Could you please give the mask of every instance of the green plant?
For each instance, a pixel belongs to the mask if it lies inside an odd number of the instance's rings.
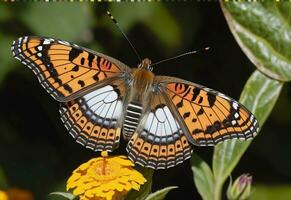
[[[273,1],[261,2],[239,2],[235,1],[227,2],[221,1],[221,6],[231,31],[241,48],[257,68],[253,73],[245,85],[240,98],[240,102],[246,106],[249,110],[255,114],[260,124],[261,129],[273,108],[281,91],[284,81],[291,81],[291,39],[290,16],[291,5],[287,2],[277,3]],[[192,156],[192,166],[195,183],[199,192],[204,200],[211,199],[217,200],[221,199],[223,185],[239,161],[243,154],[251,143],[251,141],[244,142],[236,140],[231,140],[220,144],[215,147],[212,162],[212,170],[205,161],[196,156]]]

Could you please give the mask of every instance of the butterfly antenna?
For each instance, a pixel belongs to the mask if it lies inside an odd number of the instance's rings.
[[[206,47],[204,48],[199,50],[191,51],[175,56],[170,58],[159,61],[154,63],[149,66],[152,66],[157,65],[168,61],[171,60],[179,58],[185,56],[192,54],[195,54],[202,51],[205,52],[203,51],[207,51],[211,48],[210,47]]]
[[[140,56],[130,41],[124,32],[119,25],[119,23],[117,21],[109,11],[107,11],[107,14],[110,18],[115,24],[121,32],[128,42],[138,58],[140,63],[142,62],[140,61],[142,61]]]

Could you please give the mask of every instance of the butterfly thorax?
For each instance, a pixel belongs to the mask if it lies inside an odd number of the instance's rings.
[[[131,92],[135,100],[140,101],[144,98],[147,97],[148,94],[151,90],[154,78],[154,74],[150,71],[148,71],[142,68],[136,68],[138,69],[134,69],[132,75],[132,79]]]
[[[128,103],[126,111],[124,124],[123,131],[123,136],[127,141],[136,130],[136,129],[141,118],[149,104],[151,97],[154,78],[154,74],[149,70],[150,60],[148,59],[144,59],[138,68],[132,69],[130,89],[128,96]]]

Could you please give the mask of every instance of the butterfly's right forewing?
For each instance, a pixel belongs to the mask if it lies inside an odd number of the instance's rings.
[[[105,55],[98,53],[68,42],[51,38],[30,36],[26,36],[20,38],[14,42],[11,48],[14,57],[30,68],[34,72],[42,86],[46,89],[49,94],[58,101],[65,102],[76,98],[87,92],[87,90],[110,78],[119,76],[125,72],[130,70],[126,65],[115,59]]]

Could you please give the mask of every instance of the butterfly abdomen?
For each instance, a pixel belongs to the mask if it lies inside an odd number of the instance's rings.
[[[134,102],[130,102],[126,110],[126,113],[123,125],[123,136],[125,140],[129,140],[133,134],[136,130],[138,125],[139,124],[143,109],[143,107],[138,103]]]

